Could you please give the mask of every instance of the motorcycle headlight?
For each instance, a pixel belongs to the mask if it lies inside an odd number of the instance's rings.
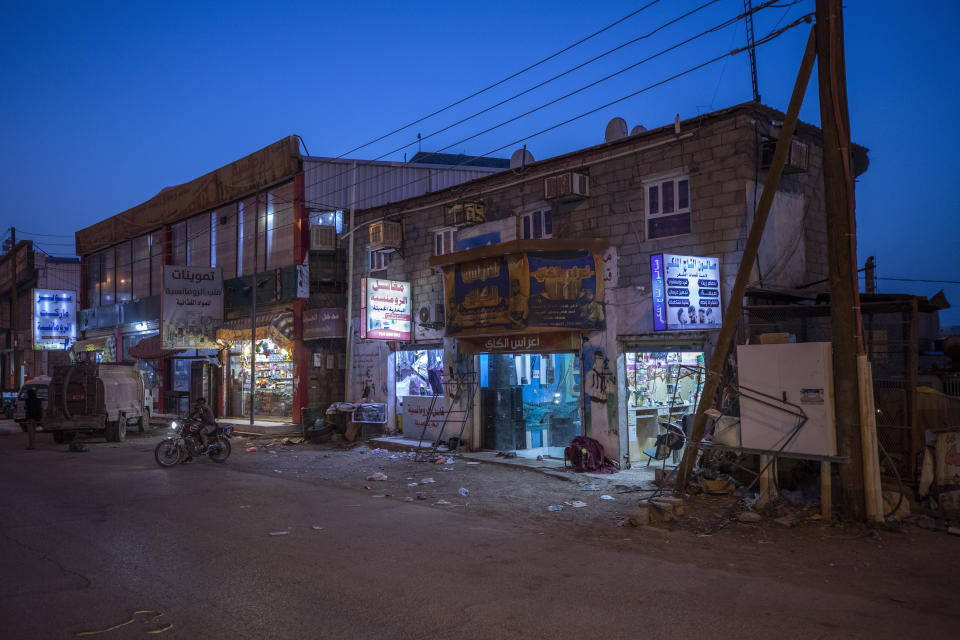
[[[179,423],[176,421],[172,421],[170,424],[170,428],[172,429],[176,429],[179,427]]]

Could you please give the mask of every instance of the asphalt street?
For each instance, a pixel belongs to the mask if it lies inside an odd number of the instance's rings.
[[[134,437],[122,444],[92,443],[87,453],[71,453],[41,433],[37,451],[24,451],[26,437],[7,421],[0,424],[0,636],[11,639],[54,638],[236,638],[241,639],[396,638],[452,640],[462,638],[933,638],[946,637],[947,618],[906,612],[891,603],[790,585],[765,576],[751,576],[688,565],[680,552],[671,562],[612,546],[587,545],[567,537],[401,501],[371,499],[369,493],[303,482],[273,472],[255,473],[203,460],[169,469],[159,467],[152,456],[156,438]]]

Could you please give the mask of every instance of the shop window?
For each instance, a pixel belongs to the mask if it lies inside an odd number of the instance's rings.
[[[295,227],[294,214],[294,185],[292,182],[276,188],[267,193],[266,200],[266,254],[268,258],[267,267],[273,269],[294,264],[294,231]]]
[[[101,275],[103,259],[103,252],[88,255],[83,258],[85,265],[85,274],[86,304],[89,309],[100,305],[100,295]]]
[[[150,246],[150,289],[151,295],[159,295],[162,290],[163,245],[163,230],[159,230],[152,233],[149,240]]]
[[[237,205],[231,205],[217,210],[214,214],[213,225],[215,229],[213,244],[215,248],[215,266],[222,267],[224,280],[238,276],[237,267],[238,243],[237,239],[238,227]]]
[[[116,301],[122,303],[130,301],[132,297],[131,251],[131,244],[129,241],[120,244],[115,247],[116,273]]]
[[[370,272],[385,270],[389,261],[387,252],[369,251],[369,264]]]
[[[171,264],[176,265],[187,265],[187,235],[186,222],[181,222],[170,226],[172,243],[171,250]]]
[[[116,293],[115,288],[116,280],[115,257],[115,252],[113,246],[102,253],[102,263],[100,288],[100,306],[107,305],[116,303]]]
[[[258,203],[256,198],[250,198],[241,203],[240,214],[241,225],[240,242],[242,258],[242,274],[250,275],[257,272],[258,263],[262,263],[262,258],[258,259],[257,256],[263,253],[263,247],[259,246],[259,239],[255,231],[259,226],[257,218]]]
[[[310,211],[310,225],[335,226],[337,235],[342,234],[343,228],[343,210],[323,212],[317,211]]]
[[[131,242],[132,260],[131,270],[132,282],[132,295],[134,299],[141,299],[150,296],[150,235],[144,235],[133,239]]]
[[[439,230],[434,233],[434,255],[439,256],[455,251],[456,241],[456,229],[451,228],[447,229]]]
[[[255,395],[255,410],[258,417],[291,417],[293,397],[293,363],[289,351],[269,338],[256,340],[255,347],[255,368],[256,372]],[[228,413],[237,416],[249,416],[250,402],[250,365],[251,345],[250,341],[234,341],[230,347],[229,382],[227,402]]]
[[[188,256],[187,265],[197,267],[209,267],[211,258],[210,252],[211,242],[210,213],[205,213],[194,217],[188,220],[187,238]]]
[[[670,237],[691,233],[691,221],[689,180],[688,176],[678,176],[645,183],[646,197],[646,231],[648,240]]]
[[[542,209],[522,214],[520,218],[520,225],[521,237],[524,239],[535,239],[552,238],[552,213],[550,209]]]

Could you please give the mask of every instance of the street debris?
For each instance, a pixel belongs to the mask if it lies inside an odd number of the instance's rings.
[[[408,487],[414,487],[418,486],[418,483],[416,482],[412,482],[407,484]]]
[[[741,513],[737,517],[738,521],[746,523],[754,523],[762,521],[762,516],[755,512],[750,511],[746,511]]]
[[[465,464],[470,465],[479,465],[482,463],[475,461],[469,461]]]
[[[436,505],[448,505],[452,504],[451,502],[444,500],[440,500],[434,503]]]
[[[371,481],[384,481],[388,479],[387,475],[381,472],[376,472],[366,477],[366,480]]]
[[[574,508],[579,508],[586,507],[588,503],[578,500],[572,500],[570,501],[565,501],[564,505],[565,504]]]
[[[257,450],[259,449],[255,446],[251,446],[247,448],[246,447],[246,452],[251,453],[259,451]]]
[[[469,495],[469,490],[465,488],[461,487],[458,492],[461,496],[465,497]]]
[[[323,527],[317,526],[312,526],[311,528],[314,530],[318,531],[323,530]]]
[[[288,535],[290,531],[284,530],[280,531],[278,531],[270,532],[269,535],[272,536],[277,536]]]
[[[562,505],[550,505],[547,507],[547,511],[554,512],[558,511],[562,511],[565,507]]]
[[[600,498],[603,500],[607,500],[611,501],[616,499],[614,497],[610,495],[605,494],[600,496]]]
[[[425,478],[420,481],[421,484],[430,484],[435,483],[435,480],[431,477],[427,477],[429,478]]]
[[[600,489],[594,484],[585,484],[580,487],[580,490],[585,491],[599,491]]]

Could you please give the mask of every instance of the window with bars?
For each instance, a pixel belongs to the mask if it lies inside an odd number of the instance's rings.
[[[384,252],[369,251],[369,258],[370,256],[369,264],[370,272],[379,271],[386,269],[388,262],[388,254]]]
[[[663,238],[691,233],[691,219],[689,178],[685,176],[676,176],[671,178],[645,182],[646,198],[646,235],[648,240]]]

